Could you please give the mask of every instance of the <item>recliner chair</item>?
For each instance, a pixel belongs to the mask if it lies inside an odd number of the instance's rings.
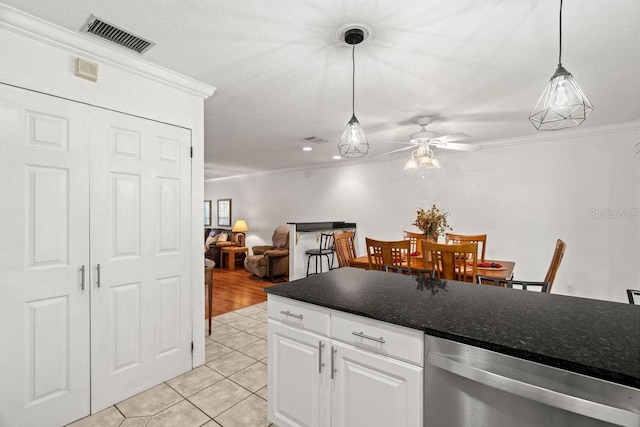
[[[253,255],[247,256],[244,262],[245,269],[260,278],[268,277],[272,281],[274,277],[289,274],[289,227],[285,225],[276,228],[272,237],[272,246],[256,246],[252,247]]]

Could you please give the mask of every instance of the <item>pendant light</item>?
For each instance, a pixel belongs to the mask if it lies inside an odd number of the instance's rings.
[[[346,158],[355,158],[362,157],[368,154],[369,144],[361,126],[355,115],[355,45],[361,43],[364,39],[364,31],[359,28],[353,28],[345,31],[344,41],[348,44],[352,45],[352,116],[347,125],[338,145],[338,150],[341,157]]]
[[[560,0],[559,62],[557,69],[551,78],[538,102],[530,114],[529,119],[538,130],[556,130],[580,125],[594,108],[571,74],[562,65],[561,59],[562,51],[562,0]]]

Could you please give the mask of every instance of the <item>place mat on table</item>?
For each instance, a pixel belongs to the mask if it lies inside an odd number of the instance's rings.
[[[497,271],[502,271],[507,269],[507,267],[505,267],[498,263],[481,262],[477,264],[477,268],[480,269],[492,270]]]

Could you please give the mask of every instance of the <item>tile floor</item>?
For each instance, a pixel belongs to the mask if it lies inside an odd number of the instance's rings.
[[[206,337],[205,364],[93,415],[72,423],[67,427],[140,427],[144,426],[199,427],[261,427],[274,426],[267,421],[267,307],[265,302],[214,317],[211,336]]]

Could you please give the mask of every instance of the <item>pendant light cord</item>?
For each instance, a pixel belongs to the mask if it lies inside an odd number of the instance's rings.
[[[562,66],[561,60],[562,50],[562,6],[563,0],[560,0],[560,4],[559,23],[559,67]]]
[[[355,44],[352,44],[352,115],[355,116]]]

